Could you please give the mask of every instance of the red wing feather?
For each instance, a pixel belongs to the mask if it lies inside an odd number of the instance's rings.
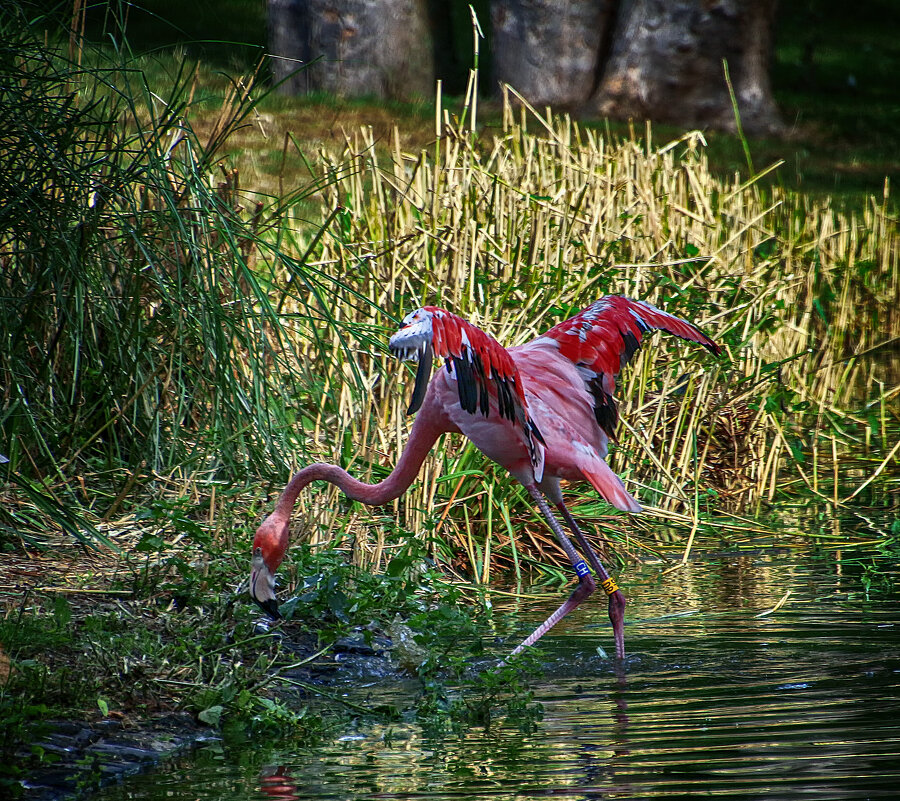
[[[454,314],[438,307],[426,306],[407,316],[401,329],[391,339],[392,350],[402,355],[415,348],[421,359],[431,360],[432,354],[444,360],[446,368],[456,379],[461,408],[471,414],[489,415],[491,395],[496,395],[499,415],[520,425],[528,445],[536,482],[542,480],[544,459],[543,437],[529,414],[522,380],[514,361],[502,345],[483,331]],[[417,388],[414,394],[420,404],[424,392],[417,374]],[[414,401],[409,410],[413,411],[419,407]]]
[[[553,327],[537,340],[550,339],[556,342],[560,354],[575,364],[594,400],[594,410],[598,424],[611,438],[615,438],[615,427],[618,415],[613,395],[615,388],[615,378],[640,346],[643,334],[652,330],[662,330],[681,338],[699,343],[716,355],[721,348],[693,324],[661,310],[646,302],[632,300],[623,296],[605,296],[573,317]]]

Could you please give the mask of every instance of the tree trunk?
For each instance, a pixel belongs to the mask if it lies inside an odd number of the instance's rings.
[[[577,109],[581,115],[648,119],[680,125],[734,129],[735,119],[724,75],[723,59],[727,61],[744,129],[752,133],[772,133],[781,129],[781,121],[771,93],[768,71],[772,50],[776,0],[491,0],[491,14],[494,30],[495,80],[512,85],[532,104]]]
[[[599,61],[614,11],[614,0],[491,0],[494,77],[500,83],[509,84],[531,103],[538,106],[549,104],[557,108],[571,108],[582,105],[591,94],[595,86]]]
[[[286,79],[282,86],[283,91],[295,94],[323,91],[342,96],[372,96],[381,98],[406,100],[432,96],[434,89],[434,71],[426,0],[268,0],[269,45],[273,58],[273,73],[277,82]]]
[[[735,118],[722,63],[726,60],[744,129],[753,134],[777,132],[783,127],[772,96],[768,72],[777,0],[490,0],[494,76],[499,83],[509,83],[531,104],[573,110],[582,115],[648,119],[685,126],[735,129]],[[447,24],[448,9],[440,4],[457,0],[268,0],[270,41],[275,76],[292,94],[322,91],[340,95],[406,99],[434,95],[435,55],[429,28],[429,1],[434,25]]]
[[[597,90],[585,108],[593,114],[623,118],[645,118],[686,126],[706,126],[734,130],[735,119],[724,74],[723,60],[727,61],[744,130],[751,133],[775,133],[783,127],[771,91],[768,68],[772,52],[776,0],[625,0],[620,13],[612,47]]]

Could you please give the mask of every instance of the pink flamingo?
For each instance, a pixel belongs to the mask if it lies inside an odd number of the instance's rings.
[[[597,585],[590,568],[580,557],[546,501],[553,502],[606,591],[618,660],[625,657],[623,617],[626,599],[597,556],[564,503],[559,481],[587,480],[606,501],[622,511],[637,512],[642,508],[606,463],[608,440],[614,439],[618,413],[613,396],[616,376],[640,345],[643,333],[656,329],[699,343],[716,355],[721,348],[695,326],[647,303],[620,296],[606,296],[527,344],[506,349],[480,329],[444,309],[427,306],[410,313],[390,340],[390,350],[401,359],[419,360],[409,414],[419,411],[400,459],[388,477],[374,486],[358,481],[336,465],[315,463],[294,474],[273,511],[258,528],[253,542],[250,595],[273,618],[279,618],[273,579],[288,547],[289,520],[299,494],[310,482],[320,480],[335,484],[347,497],[373,506],[388,503],[409,489],[431,447],[443,433],[462,433],[485,455],[507,469],[529,492],[574,568],[579,581],[570,597],[512,652],[511,656],[532,644],[595,591]],[[443,368],[431,379],[434,356],[443,361]]]

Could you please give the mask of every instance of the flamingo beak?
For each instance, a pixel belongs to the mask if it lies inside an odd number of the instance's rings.
[[[392,354],[402,361],[409,360],[418,362],[414,388],[407,414],[413,414],[418,411],[422,404],[429,384],[433,363],[433,349],[430,317],[421,317],[422,309],[406,317],[401,327],[390,339],[389,348]]]
[[[274,589],[275,585],[274,576],[265,563],[261,555],[254,555],[252,560],[249,590],[252,599],[273,621],[281,618]]]
[[[424,399],[431,375],[433,360],[433,349],[431,341],[427,341],[418,353],[418,364],[413,394],[406,414],[412,414],[419,410]]]
[[[279,609],[277,601],[274,599],[269,599],[265,601],[260,601],[254,598],[255,601],[260,608],[274,621],[281,619],[281,615]]]

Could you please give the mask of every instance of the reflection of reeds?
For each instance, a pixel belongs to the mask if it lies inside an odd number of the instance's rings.
[[[882,502],[896,489],[900,316],[897,224],[876,201],[851,214],[746,179],[718,180],[709,170],[699,132],[659,147],[633,137],[616,142],[570,121],[506,105],[501,130],[475,138],[469,121],[456,126],[439,107],[440,133],[428,152],[406,154],[397,135],[387,147],[366,130],[347,136],[342,152],[307,158],[310,183],[274,198],[252,196],[223,157],[225,145],[254,110],[254,84],[234,88],[202,139],[188,123],[197,75],[185,70],[164,100],[149,90],[139,73],[92,68],[76,71],[8,31],[4,47],[16,49],[7,115],[19,128],[3,144],[0,312],[9,343],[0,352],[3,451],[19,489],[0,513],[11,530],[34,530],[42,519],[75,533],[90,521],[116,520],[146,493],[187,496],[208,505],[209,520],[236,503],[244,483],[265,475],[279,485],[292,461],[334,460],[365,480],[379,480],[391,469],[405,440],[408,371],[386,357],[385,342],[397,318],[422,302],[448,306],[510,345],[525,341],[607,292],[641,297],[698,323],[727,348],[721,359],[655,335],[619,381],[624,423],[611,461],[653,514],[694,532],[705,513],[752,514],[782,497]],[[350,533],[358,563],[377,566],[388,556],[394,527],[433,537],[435,554],[480,578],[556,554],[516,487],[462,441],[446,440],[426,464],[417,485],[382,516],[346,505],[331,487],[313,487],[302,499],[298,525],[317,543]],[[594,495],[572,486],[572,500],[581,515],[620,528]]]

